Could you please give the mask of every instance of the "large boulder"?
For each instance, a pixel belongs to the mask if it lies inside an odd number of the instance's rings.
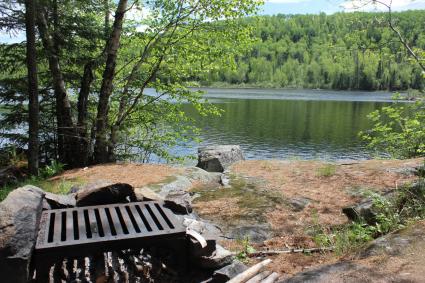
[[[200,147],[198,150],[198,162],[197,167],[198,167],[210,172],[222,172],[226,169],[233,163],[244,159],[244,157],[240,146],[236,145],[219,145],[221,146],[216,146]]]
[[[75,196],[76,200],[76,205],[80,207],[83,206],[99,205],[103,205],[117,203],[123,203],[128,202],[135,199],[133,188],[131,185],[124,183],[113,183],[106,181],[98,181],[93,183],[88,184],[78,189]]]
[[[28,282],[30,278],[30,265],[32,253],[35,246],[40,218],[41,216],[44,193],[44,191],[34,186],[24,186],[11,192],[5,200],[0,204],[0,282]]]
[[[46,192],[45,197],[44,195],[45,200],[48,205],[48,209],[58,209],[75,207],[76,203],[75,194],[62,195]]]

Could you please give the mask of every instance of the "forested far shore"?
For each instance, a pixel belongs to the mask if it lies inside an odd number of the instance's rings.
[[[251,26],[257,40],[249,51],[236,57],[236,66],[230,64],[197,79],[203,86],[247,86],[281,88],[305,88],[369,90],[391,90],[424,89],[425,83],[420,67],[414,64],[397,36],[388,26],[388,13],[373,13],[356,12],[352,13],[338,13],[331,15],[322,14],[316,15],[283,15],[250,17],[242,20],[244,24]],[[413,49],[425,49],[425,10],[392,13],[393,23]]]

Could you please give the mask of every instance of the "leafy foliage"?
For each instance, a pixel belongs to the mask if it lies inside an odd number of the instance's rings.
[[[361,137],[368,142],[369,147],[389,154],[394,157],[401,158],[409,158],[421,156],[425,156],[425,106],[424,102],[420,101],[413,104],[398,104],[395,106],[388,106],[376,111],[372,112],[368,117],[374,124],[373,128],[369,131],[360,133]]]
[[[68,1],[38,1],[38,26],[40,33],[37,44],[39,62],[40,110],[40,148],[42,163],[49,164],[51,160],[59,160],[68,166],[84,166],[91,161],[98,162],[96,145],[107,146],[107,158],[104,162],[137,157],[138,161],[147,162],[154,156],[168,160],[174,160],[167,150],[172,146],[195,137],[197,132],[181,109],[182,103],[191,103],[202,115],[219,114],[218,110],[206,103],[199,92],[189,90],[191,81],[223,66],[234,64],[235,55],[248,48],[251,42],[251,28],[238,20],[255,12],[260,2],[255,0],[207,1],[173,1],[167,0],[145,1],[127,1],[118,1],[85,0],[76,2]],[[0,82],[1,103],[4,107],[1,120],[2,137],[22,147],[26,146],[27,111],[25,75],[25,42],[12,46],[4,44],[0,46],[1,61]],[[121,6],[127,7],[120,12],[125,15],[120,38],[111,36],[118,27],[110,23],[110,15]],[[105,53],[113,39],[119,40],[114,64],[108,64],[106,59],[110,55]],[[107,66],[112,76],[107,83],[113,87],[111,94],[102,88],[106,80],[104,76]],[[77,147],[81,149],[77,152],[71,152]],[[20,26],[16,24],[15,29],[19,30]]]
[[[236,256],[238,260],[242,261],[243,262],[247,262],[249,254],[252,253],[254,253],[256,251],[252,245],[251,246],[250,240],[248,236],[247,236],[242,239],[239,239],[238,241],[241,246],[241,249]]]

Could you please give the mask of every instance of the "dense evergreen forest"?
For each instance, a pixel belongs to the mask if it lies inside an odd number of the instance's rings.
[[[201,79],[203,85],[240,85],[264,87],[342,89],[377,90],[386,90],[423,89],[425,84],[420,68],[411,62],[409,57],[395,34],[388,28],[387,13],[338,13],[331,15],[284,15],[252,17],[243,20],[245,24],[251,26],[255,35],[258,39],[251,50],[236,58],[236,66],[224,67]],[[394,13],[393,18],[397,27],[412,47],[425,49],[425,11],[418,10]]]

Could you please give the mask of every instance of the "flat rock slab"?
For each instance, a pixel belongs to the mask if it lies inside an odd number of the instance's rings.
[[[360,252],[355,260],[326,265],[299,273],[289,279],[278,281],[282,283],[288,283],[309,282],[313,283],[344,282],[350,283],[365,282],[424,282],[425,266],[425,258],[422,253],[425,249],[425,220],[414,224],[404,229],[376,239]]]
[[[5,282],[27,282],[30,278],[30,265],[32,253],[35,245],[42,208],[44,191],[39,188],[32,186],[24,186],[11,192],[5,200],[0,204],[0,281]]]
[[[399,282],[397,281],[391,281],[396,278],[388,276],[377,273],[372,269],[361,266],[351,262],[341,262],[335,264],[323,266],[318,268],[300,273],[288,279],[278,282],[281,283],[303,283],[307,282],[312,283],[337,283],[341,282],[348,283],[371,282]]]
[[[237,260],[234,260],[232,264],[226,266],[218,270],[217,270],[213,273],[212,280],[209,281],[209,283],[222,283],[226,282],[234,277],[248,269],[248,267],[244,264]]]

